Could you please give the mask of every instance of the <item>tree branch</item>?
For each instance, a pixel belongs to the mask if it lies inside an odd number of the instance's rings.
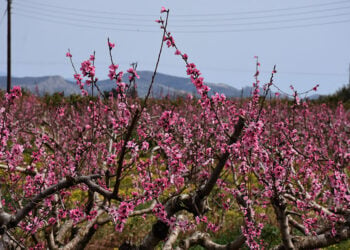
[[[202,214],[206,211],[207,205],[204,199],[209,195],[216,184],[216,182],[229,157],[229,153],[225,152],[220,158],[209,179],[207,183],[192,194],[184,194],[176,196],[168,200],[165,205],[165,210],[167,213],[167,217],[169,218],[178,212],[182,210],[186,210],[194,215],[198,215]],[[165,239],[168,236],[169,226],[162,221],[158,220],[153,226],[151,231],[145,238],[142,244],[137,248],[145,250],[148,249],[153,249],[157,246],[160,241]],[[228,144],[230,145],[237,142],[242,132],[244,127],[245,119],[240,116],[235,128],[234,134],[230,138]]]
[[[32,170],[29,170],[25,168],[21,167],[15,167],[15,171],[17,171],[28,175],[35,176],[37,173],[36,169]],[[4,164],[0,164],[0,168],[2,169],[9,170],[9,166],[8,166]]]
[[[75,177],[66,177],[66,179],[62,180],[56,184],[51,186],[47,188],[37,195],[21,209],[14,215],[13,215],[11,219],[7,224],[7,228],[11,228],[16,227],[18,223],[26,217],[32,209],[34,209],[37,205],[39,203],[46,198],[52,195],[61,190],[66,189],[78,184],[87,182],[91,180],[92,179],[96,179],[102,177],[99,175],[94,174],[96,175],[85,176]]]
[[[271,202],[275,211],[276,217],[279,224],[280,229],[282,238],[283,246],[284,244],[284,249],[289,250],[295,249],[292,241],[292,237],[290,233],[290,230],[288,221],[288,217],[286,213],[286,203],[285,198],[281,196],[276,196],[278,197],[272,197]]]
[[[169,236],[167,241],[165,243],[163,247],[163,250],[171,250],[173,249],[173,245],[177,239],[180,232],[180,228],[178,224],[179,223],[177,223],[171,232]],[[176,218],[178,219],[177,222],[181,221],[182,220],[186,218],[182,215],[180,215]]]
[[[301,224],[299,223],[295,220],[289,215],[288,216],[288,222],[296,229],[300,232],[305,235],[309,235],[306,232],[305,227]]]
[[[208,181],[203,188],[202,188],[197,192],[198,198],[198,199],[202,199],[210,194],[210,193],[216,184],[216,182],[220,176],[221,172],[225,165],[229,157],[229,152],[224,152],[226,153],[222,154],[220,158]],[[234,134],[230,137],[228,144],[228,145],[232,145],[232,144],[237,142],[243,130],[245,123],[245,119],[241,115],[236,125],[235,126]]]
[[[180,246],[176,249],[179,250],[186,250],[193,246],[198,245],[199,245],[207,249],[214,250],[235,250],[240,249],[245,242],[246,238],[242,235],[239,236],[236,240],[225,245],[218,244],[214,242],[210,239],[208,234],[200,232],[195,232],[193,235],[186,239],[180,242]]]
[[[329,231],[323,234],[312,236],[314,235],[299,237],[295,237],[294,241],[295,241],[294,245],[295,249],[304,250],[311,249],[315,249],[327,247],[340,242],[343,241],[350,239],[350,231],[349,227],[343,227],[343,228],[336,230],[336,233],[334,237],[331,232],[332,231]],[[280,245],[276,247],[275,246],[274,250],[283,250],[287,249],[282,245]]]
[[[65,250],[69,250],[84,249],[84,248],[91,238],[92,236],[96,231],[95,227],[94,226],[98,219],[100,215],[102,215],[105,211],[101,209],[99,209],[95,218],[89,221],[88,222],[87,224],[80,228],[78,232],[75,237],[62,248],[60,249]]]

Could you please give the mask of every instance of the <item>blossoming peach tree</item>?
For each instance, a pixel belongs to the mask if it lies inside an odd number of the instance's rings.
[[[196,245],[211,249],[239,249],[245,245],[252,249],[270,248],[262,234],[265,227],[273,224],[278,229],[279,241],[274,249],[308,249],[325,247],[350,238],[350,192],[349,188],[350,130],[349,115],[340,104],[335,110],[325,105],[315,105],[305,102],[301,103],[295,90],[293,105],[278,98],[274,102],[266,100],[276,72],[274,68],[269,82],[262,86],[264,93],[260,96],[258,59],[253,93],[250,99],[242,102],[228,99],[223,95],[209,95],[209,89],[196,66],[176,45],[173,37],[167,29],[169,10],[162,8],[162,17],[157,21],[161,26],[163,33],[158,59],[147,95],[142,99],[131,99],[126,95],[139,76],[134,68],[128,69],[129,83],[123,82],[123,74],[111,56],[115,44],[108,40],[111,61],[108,77],[116,83],[115,96],[105,97],[99,88],[94,66],[95,54],[81,64],[80,73],[74,67],[71,52],[66,53],[75,71],[74,77],[84,96],[88,95],[87,87],[95,88],[100,97],[77,106],[63,103],[60,107],[45,107],[40,99],[33,96],[21,97],[21,88],[15,87],[3,97],[0,113],[0,154],[1,164],[0,243],[2,248],[25,249],[83,249],[88,245],[92,237],[107,224],[113,223],[116,235],[122,235],[128,228],[132,217],[139,217],[149,226],[149,232],[139,232],[139,241],[120,243],[120,249],[153,249],[161,245],[163,249],[187,249]],[[198,98],[188,97],[181,106],[169,102],[148,103],[164,44],[174,49],[176,55],[184,61],[187,73],[198,92]],[[239,233],[230,237],[231,241],[221,244],[215,243],[214,236],[221,232],[230,232],[234,227]]]

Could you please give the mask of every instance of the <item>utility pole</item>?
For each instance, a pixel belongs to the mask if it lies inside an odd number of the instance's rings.
[[[11,88],[11,6],[12,0],[7,0],[7,15],[8,19],[7,24],[8,24],[7,37],[7,92],[10,92]]]

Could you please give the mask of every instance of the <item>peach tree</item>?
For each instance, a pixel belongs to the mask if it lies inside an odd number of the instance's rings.
[[[278,228],[279,240],[274,249],[309,249],[325,247],[350,238],[350,192],[349,188],[350,130],[349,114],[340,103],[336,109],[301,101],[296,90],[292,95],[294,103],[277,98],[273,101],[267,99],[276,71],[274,67],[269,81],[260,88],[258,59],[252,97],[243,101],[229,99],[217,93],[209,95],[210,91],[196,65],[178,48],[172,35],[167,29],[169,10],[162,8],[159,23],[163,32],[159,55],[147,95],[143,98],[130,98],[128,94],[139,78],[135,66],[127,70],[129,82],[124,82],[123,73],[113,59],[112,52],[115,44],[108,40],[111,62],[108,75],[115,83],[115,95],[107,97],[101,91],[95,73],[95,54],[81,64],[80,73],[74,66],[71,52],[66,52],[75,70],[74,78],[85,96],[89,88],[97,90],[98,97],[76,105],[64,103],[58,106],[45,106],[40,98],[22,95],[20,88],[16,87],[3,96],[0,111],[0,158],[1,178],[0,228],[2,248],[18,249],[84,249],[95,234],[107,224],[113,224],[116,236],[125,233],[133,217],[138,217],[149,226],[149,232],[140,232],[137,240],[120,242],[120,249],[153,249],[160,246],[165,249],[186,249],[198,245],[210,249],[237,249],[246,246],[252,249],[269,248],[268,243],[261,234],[266,226],[273,225]],[[186,72],[197,91],[197,97],[190,96],[177,105],[170,101],[153,101],[150,106],[150,96],[164,44],[184,62]],[[215,242],[213,236],[236,227],[239,233],[231,241],[221,244]]]

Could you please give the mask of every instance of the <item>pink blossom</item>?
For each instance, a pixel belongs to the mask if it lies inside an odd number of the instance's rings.
[[[146,151],[147,150],[149,149],[149,143],[145,141],[142,143],[142,150]]]
[[[56,223],[56,219],[52,217],[50,218],[49,218],[48,222],[51,226],[52,225]]]
[[[129,79],[131,81],[135,79],[135,77],[139,79],[140,78],[135,69],[134,68],[130,68],[126,71],[130,74]]]
[[[18,97],[22,96],[22,94],[21,87],[19,86],[14,86],[11,90],[11,94],[13,94],[13,96]]]
[[[109,49],[111,49],[115,47],[115,43],[109,42],[108,43]]]
[[[180,51],[177,49],[176,48],[175,55],[181,55],[181,51]]]

